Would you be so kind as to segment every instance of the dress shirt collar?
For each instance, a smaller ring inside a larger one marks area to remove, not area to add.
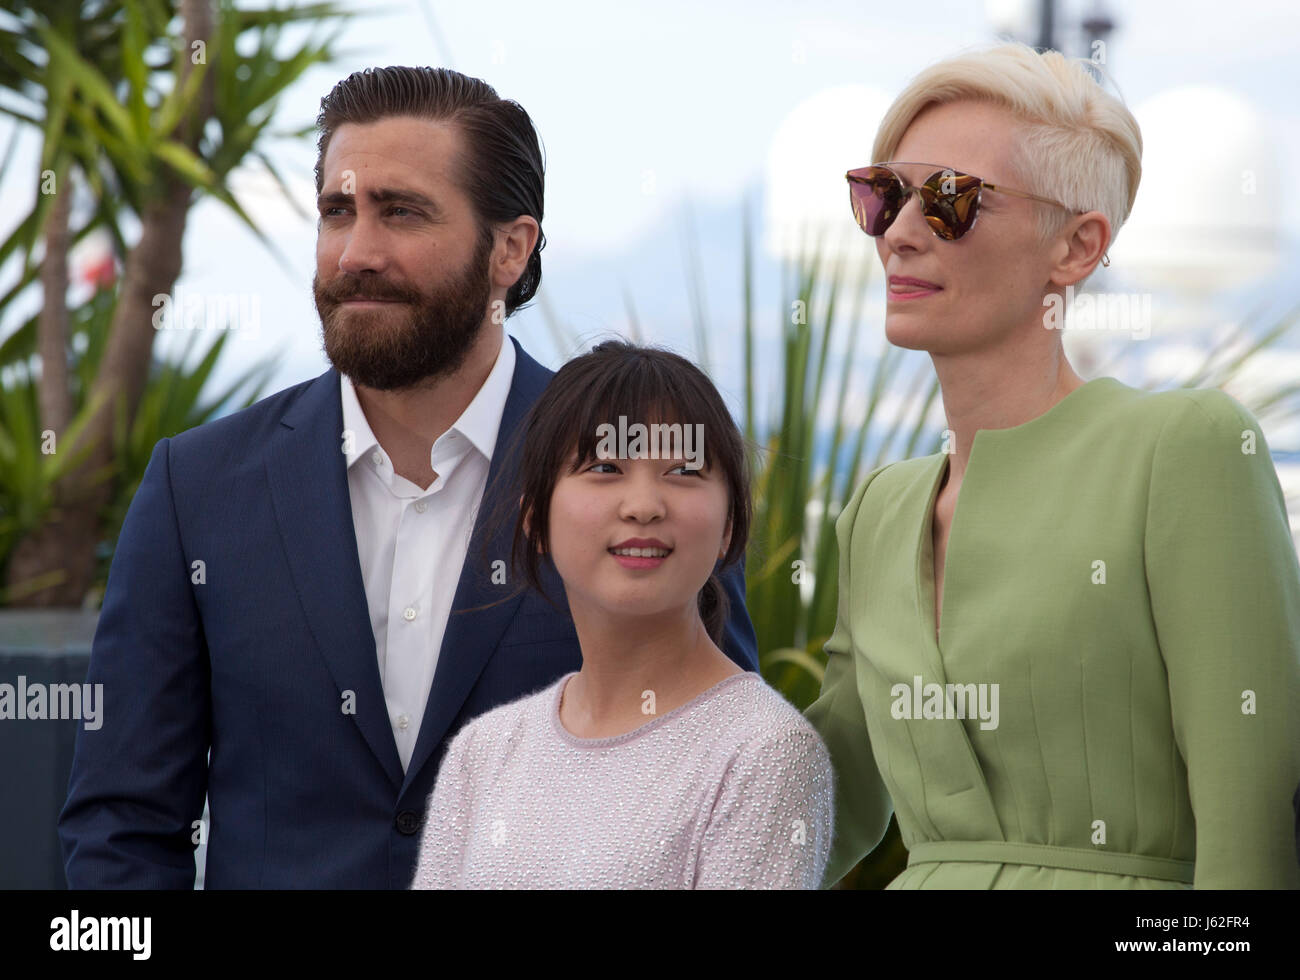
[[[504,409],[513,380],[516,357],[513,341],[503,330],[501,346],[493,367],[480,389],[456,421],[435,443],[431,451],[431,462],[436,472],[449,455],[448,436],[453,432],[459,433],[490,462],[492,457]],[[340,384],[344,430],[352,434],[352,439],[343,443],[348,468],[376,447],[383,452],[359,403],[354,384],[348,376],[340,374]]]

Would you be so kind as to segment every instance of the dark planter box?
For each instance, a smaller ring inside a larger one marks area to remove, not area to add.
[[[32,719],[0,718],[0,845],[0,889],[66,889],[61,850],[57,834],[57,818],[66,798],[78,719]],[[21,676],[30,690],[33,685],[82,684],[85,680],[98,613],[75,610],[0,610],[0,682],[17,690]]]

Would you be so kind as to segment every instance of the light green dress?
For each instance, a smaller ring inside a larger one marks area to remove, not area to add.
[[[943,453],[884,466],[871,473],[838,517],[839,606],[821,695],[805,714],[826,740],[836,773],[836,837],[823,885],[835,883],[879,842],[894,808],[910,863],[889,888],[1300,888],[1292,798],[1300,784],[1300,571],[1279,483],[1257,421],[1239,403],[1216,389],[1146,393],[1102,377],[1080,386],[1042,415],[1020,426],[976,433],[947,542],[940,638],[935,635],[932,514],[949,458]]]

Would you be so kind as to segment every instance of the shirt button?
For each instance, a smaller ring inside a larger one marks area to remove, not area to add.
[[[412,607],[407,607],[403,613],[403,617],[407,622],[414,620],[416,617],[416,610]]]
[[[377,451],[372,454],[372,462],[376,465],[381,464],[382,460],[382,455]]]
[[[427,509],[427,503],[422,500],[418,501],[414,504],[414,509],[419,513],[424,513]]]
[[[398,717],[398,728],[405,731],[409,725],[409,717],[405,714],[403,714]]]

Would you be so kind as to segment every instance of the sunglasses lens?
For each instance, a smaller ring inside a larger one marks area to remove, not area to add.
[[[921,187],[921,196],[924,203],[925,220],[939,237],[949,241],[961,238],[972,226],[978,211],[981,183],[979,178],[951,171],[942,171],[931,176]]]
[[[869,167],[849,172],[851,203],[855,219],[864,232],[873,237],[883,234],[897,216],[902,192],[901,182],[891,171],[880,167]]]

